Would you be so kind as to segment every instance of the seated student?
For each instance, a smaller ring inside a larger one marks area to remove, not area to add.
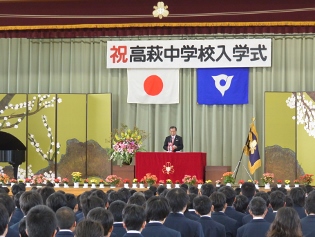
[[[7,210],[3,205],[4,204],[0,204],[0,236],[6,236],[8,231],[9,215],[8,211]]]
[[[215,187],[211,184],[209,183],[205,183],[203,184],[202,185],[200,190],[200,194],[202,195],[206,195],[204,196],[210,197],[211,194],[215,191]]]
[[[59,230],[56,235],[56,237],[67,237],[65,236],[73,237],[74,235],[75,226],[76,226],[75,215],[74,211],[71,208],[67,207],[62,207],[58,209],[56,213],[57,223]]]
[[[201,218],[197,221],[201,223],[204,235],[204,236],[219,237],[225,237],[226,233],[224,225],[221,224],[214,221],[211,217],[211,208],[212,204],[209,198],[205,196],[197,196],[193,201],[193,206],[200,217]]]
[[[94,208],[99,207],[105,208],[105,204],[103,200],[97,197],[93,196],[87,198],[81,199],[81,203],[83,215],[84,216],[83,218],[79,220],[79,222],[81,221],[87,216],[88,212]]]
[[[226,236],[229,237],[235,237],[236,235],[237,227],[238,229],[237,221],[227,216],[224,212],[226,208],[227,204],[226,203],[226,199],[224,194],[219,192],[215,192],[211,194],[210,199],[212,203],[212,214],[211,216],[213,220],[225,226]]]
[[[254,197],[251,201],[249,205],[249,211],[253,218],[250,222],[238,228],[237,233],[237,237],[253,237],[251,236],[260,237],[265,237],[268,230],[270,226],[270,223],[265,220],[264,219],[265,216],[267,212],[267,208],[266,203],[264,199],[260,197]]]
[[[144,208],[140,206],[133,204],[129,205],[127,205],[123,210],[122,214],[123,218],[123,225],[127,232],[123,237],[144,237],[141,233],[146,224],[146,218]]]
[[[122,216],[122,212],[126,205],[126,203],[122,201],[118,200],[111,203],[108,209],[112,214],[114,219],[113,228],[114,226],[113,233],[115,233],[117,237],[123,237],[123,236],[126,232],[125,228],[123,227]]]
[[[290,192],[290,196],[292,197],[293,203],[293,207],[297,212],[300,218],[301,219],[305,217],[306,217],[305,209],[304,208],[306,196],[305,193],[302,188],[298,187],[296,188],[292,188]]]
[[[44,187],[39,190],[39,193],[42,197],[44,205],[45,203],[46,205],[46,201],[49,196],[54,193],[55,193],[55,191],[53,187],[46,186]]]
[[[307,215],[305,218],[301,219],[301,224],[303,235],[303,236],[308,237],[315,236],[311,234],[313,233],[311,232],[315,232],[315,191],[311,191],[306,199],[305,207]]]
[[[123,199],[122,201],[126,202],[126,204],[131,195],[130,192],[130,190],[126,188],[121,188],[116,192],[124,194],[123,195]]]
[[[195,186],[190,186],[188,189],[188,194],[194,194],[198,195],[199,191],[199,189]]]
[[[92,220],[86,219],[78,223],[78,224],[75,231],[75,236],[78,237],[102,237],[104,232],[103,228],[101,224],[101,223]]]
[[[127,200],[125,194],[124,194],[121,192],[119,192],[113,191],[109,193],[108,196],[108,201],[109,205],[113,202],[117,200],[123,201],[123,202],[127,203]]]
[[[170,207],[172,212],[167,217],[165,222],[164,223],[165,226],[180,232],[181,233],[181,237],[202,237],[204,236],[201,224],[195,221],[189,219],[185,217],[183,213],[186,209],[189,199],[188,195],[187,194],[183,189],[179,188],[175,188],[173,189],[172,189],[167,193],[166,198],[169,202]]]
[[[44,205],[38,205],[36,206],[31,208],[28,213],[26,217],[26,233],[27,233],[29,237],[54,237],[57,231],[56,232],[57,225],[57,221],[55,213],[48,207]]]
[[[108,196],[104,191],[99,189],[94,189],[96,190],[92,190],[92,192],[90,196],[91,198],[91,196],[95,196],[100,198],[104,201],[105,205],[105,208],[108,208],[109,204],[108,203]],[[124,193],[123,190],[122,192]],[[128,192],[129,194],[129,191]]]
[[[140,195],[134,195],[130,197],[127,203],[128,204],[134,204],[145,207],[146,202],[146,198]]]
[[[246,214],[249,202],[247,197],[243,195],[242,196],[241,194],[236,196],[234,202],[233,201],[233,206],[237,212],[243,213]]]
[[[151,197],[155,195],[154,194],[151,190],[147,190],[143,192],[145,196],[146,201],[147,200]]]
[[[112,236],[111,234],[113,230],[113,224],[114,220],[113,216],[111,212],[103,208],[99,207],[98,207],[89,211],[88,216],[87,214],[87,219],[95,221],[100,222],[102,226],[104,231],[103,236],[106,237]]]
[[[270,197],[270,205],[273,210],[273,214],[270,218],[270,222],[272,219],[272,223],[274,219],[279,208],[284,207],[286,203],[285,202],[285,194],[283,192],[276,190],[278,191],[271,192]]]
[[[52,193],[46,200],[46,205],[51,208],[55,213],[59,208],[67,206],[67,201],[65,195],[59,192],[54,192],[56,193]]]
[[[65,194],[65,195],[67,203],[67,207],[68,207],[74,211],[75,214],[78,210],[78,203],[77,199],[74,194],[68,193]]]
[[[15,206],[15,210],[11,218],[9,223],[9,227],[18,222],[24,217],[24,215],[21,209],[20,210],[20,206],[19,199],[20,197],[24,191],[19,191],[21,192],[16,193],[13,198]]]
[[[155,196],[150,198],[147,202],[146,209],[145,208],[148,223],[146,225],[143,231],[142,230],[142,235],[145,237],[162,237],[160,236],[169,237],[181,237],[181,234],[177,231],[171,229],[163,225],[164,222],[170,211],[169,203],[168,202],[164,197]]]
[[[188,201],[187,207],[184,213],[185,217],[187,217],[189,219],[197,221],[200,218],[199,215],[197,215],[193,206],[193,201],[196,196],[197,198],[197,194],[191,193],[192,194],[188,194],[189,198],[189,203]]]
[[[163,185],[159,185],[157,188],[157,193],[158,197],[165,189],[166,191],[166,186]],[[151,185],[150,189],[152,187]]]
[[[27,233],[26,232],[26,218],[23,218],[19,223],[19,236],[22,237],[28,237]]]
[[[218,192],[222,192],[225,195],[226,199],[227,206],[224,213],[231,218],[236,220],[238,225],[238,227],[242,226],[242,219],[245,215],[246,214],[235,210],[234,206],[233,208],[233,203],[235,199],[236,195],[236,193],[233,188],[232,188],[228,186],[222,186],[218,191]]]
[[[244,182],[241,187],[241,194],[247,197],[249,202],[250,202],[250,201],[254,196],[256,192],[256,188],[254,183],[250,182]]]

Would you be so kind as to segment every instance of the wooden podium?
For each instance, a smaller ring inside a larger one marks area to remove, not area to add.
[[[223,173],[232,171],[231,170],[231,166],[206,166],[205,169],[205,174],[206,180],[211,180],[214,185],[215,183],[215,181],[221,179],[223,174]]]

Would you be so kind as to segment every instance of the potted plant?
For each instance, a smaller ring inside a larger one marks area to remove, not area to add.
[[[59,178],[55,178],[54,181],[54,185],[55,187],[59,187],[60,185],[60,179]]]
[[[301,176],[300,175],[300,179],[302,183],[302,184],[307,185],[311,184],[313,180],[313,178],[311,178],[315,175],[311,174],[305,174]]]
[[[18,183],[18,181],[17,180],[13,178],[14,179],[10,179],[11,188],[14,184]]]
[[[152,175],[151,173],[147,173],[144,177],[144,179],[148,186],[149,187],[152,185],[156,184],[157,180],[157,179],[156,175]]]
[[[299,179],[295,179],[294,182],[295,187],[299,187],[300,183],[300,180]]]
[[[277,180],[277,186],[279,189],[282,185],[282,180]]]
[[[175,182],[175,188],[180,188],[180,182],[181,181],[177,180]]]
[[[74,183],[74,188],[79,188],[79,182],[81,182],[81,178],[82,174],[79,172],[72,172],[71,177],[72,175],[72,179]]]
[[[45,177],[41,174],[37,174],[39,175],[34,175],[32,178],[32,183],[34,184],[39,188],[41,188],[45,180]]]
[[[7,184],[8,183],[10,179],[8,175],[4,173],[0,173],[0,184]]]
[[[106,180],[105,178],[106,183],[110,184],[110,188],[115,188],[120,182],[121,184],[122,178],[117,176],[118,175],[110,175],[108,176],[107,176]]]
[[[69,188],[69,184],[68,186],[69,183],[69,179],[67,178],[63,178],[62,181],[63,185],[64,183],[64,188]]]
[[[164,180],[159,180],[159,185],[164,185],[165,181],[164,183]]]
[[[245,181],[241,179],[241,181],[240,179],[238,183],[241,189],[242,185],[242,183],[243,185]]]
[[[139,179],[134,178],[132,184],[132,188],[137,188],[138,180]]]
[[[291,181],[290,180],[286,180],[284,181],[285,183],[285,187],[286,189],[290,189],[290,185]]]
[[[142,178],[139,183],[139,188],[144,188],[145,181],[144,178]]]
[[[166,182],[166,187],[167,189],[171,189],[172,187],[172,180],[171,179],[167,179]]]
[[[25,181],[24,179],[26,186],[27,187],[31,187],[32,179],[30,178],[25,178]]]
[[[221,183],[221,180],[216,180],[216,187],[220,187]]]
[[[231,185],[235,183],[235,178],[233,176],[233,172],[226,172],[224,173],[222,178],[225,185],[228,186],[233,186]]]
[[[186,174],[182,180],[182,182],[188,185],[188,186],[193,185],[195,185],[197,182],[197,178],[194,174],[194,176],[187,175]]]
[[[130,165],[131,164],[135,154],[138,151],[144,151],[144,148],[142,146],[143,141],[147,136],[145,132],[136,127],[132,128],[134,129],[129,129],[126,125],[122,125],[121,129],[117,129],[112,133],[111,134],[111,138],[112,146],[111,148],[107,150],[109,157],[110,155],[109,160],[115,161],[119,161],[122,166],[122,164],[126,165]]]
[[[90,180],[91,184],[91,188],[96,188],[96,184],[97,180],[96,179],[92,179]]]
[[[274,174],[272,173],[264,173],[262,178],[261,178],[263,182],[265,185],[265,189],[270,189],[270,184],[274,182]]]
[[[258,180],[254,180],[255,188],[258,189],[259,189],[259,181]]]
[[[197,184],[198,189],[201,189],[202,184],[204,183],[203,180],[199,180],[198,179]]]
[[[124,188],[129,188],[130,180],[129,179],[125,179],[123,180],[124,186]]]
[[[88,188],[89,180],[88,178],[87,178],[83,180],[83,188]]]
[[[105,181],[102,179],[100,179],[99,182],[99,188],[104,188]]]

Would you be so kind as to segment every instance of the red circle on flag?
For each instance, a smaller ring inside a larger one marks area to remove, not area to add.
[[[159,94],[160,94],[163,88],[163,82],[161,78],[159,76],[155,75],[151,75],[145,79],[144,84],[144,89],[147,94],[151,96],[155,96]]]

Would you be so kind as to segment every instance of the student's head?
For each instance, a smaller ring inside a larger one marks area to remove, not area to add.
[[[50,208],[44,205],[38,205],[36,206],[31,208],[28,213],[26,217],[26,231],[29,237],[52,237],[56,231],[57,226],[57,222],[55,214]]]
[[[201,195],[204,195],[210,197],[211,194],[215,191],[215,187],[211,184],[209,183],[205,183],[203,184],[202,185],[200,191]]]
[[[8,230],[8,226],[9,220],[10,217],[8,212],[4,205],[0,203],[0,236],[5,236]]]
[[[241,187],[241,191],[242,195],[246,196],[249,200],[254,196],[256,191],[255,184],[251,182],[244,182]]]
[[[294,204],[301,207],[304,207],[305,203],[305,197],[306,199],[305,193],[302,188],[298,187],[296,188],[292,188],[290,192],[290,197],[291,195]]]
[[[148,200],[146,205],[146,209],[145,209],[148,222],[149,221],[163,221],[168,215],[170,211],[170,207],[168,202],[166,198],[158,196],[154,196],[149,199]]]
[[[94,208],[99,207],[105,208],[105,204],[103,200],[97,197],[87,197],[89,198],[81,199],[81,201],[82,211],[85,218],[87,216],[88,212]]]
[[[184,183],[180,185],[180,189],[181,187],[186,193],[188,190],[188,185]]]
[[[144,207],[146,202],[146,198],[144,196],[138,195],[133,195],[135,196],[131,196],[128,201],[127,204],[135,204],[141,206],[143,206]]]
[[[232,188],[228,186],[224,186],[219,188],[218,192],[222,192],[225,196],[226,198],[226,202],[228,206],[232,206],[233,203],[235,199],[236,193],[233,188]]]
[[[187,194],[183,189],[179,188],[174,188],[167,193],[166,198],[168,201],[172,212],[176,213],[177,212],[183,212],[186,208],[187,205],[189,201],[189,198]]]
[[[197,195],[199,191],[197,187],[195,186],[190,186],[188,189],[188,194],[196,194]]]
[[[76,227],[75,232],[75,236],[78,237],[102,237],[104,232],[103,228],[100,222],[98,222],[88,219],[81,221]]]
[[[125,188],[120,188],[117,192],[122,194],[123,195],[123,199],[122,201],[126,202],[126,204],[131,195],[129,189]]]
[[[56,192],[52,194],[46,199],[46,205],[52,209],[55,213],[59,208],[66,206],[67,206],[67,201],[65,195],[59,192]]]
[[[20,237],[28,237],[28,236],[26,232],[26,217],[25,217],[21,219],[19,223],[19,227],[18,229]]]
[[[276,211],[280,208],[284,206],[285,204],[285,194],[283,192],[279,191],[273,191],[275,192],[271,192],[270,197],[270,204],[273,210]]]
[[[224,194],[220,192],[215,192],[210,195],[210,199],[212,203],[213,209],[216,212],[223,211],[225,209],[226,205],[226,199]]]
[[[152,191],[154,196],[156,195],[157,191],[157,187],[152,185],[153,186],[148,187],[150,188],[148,189]],[[162,186],[161,184],[160,186]]]
[[[104,232],[103,236],[107,236],[110,231],[111,233],[112,229],[114,220],[113,216],[111,212],[103,208],[99,207],[98,207],[89,211],[87,218],[88,219],[95,221],[100,222],[104,230]]]
[[[67,208],[68,207],[74,211],[75,213],[78,209],[78,206],[77,199],[74,194],[66,193],[65,195],[67,204]]]
[[[109,193],[108,196],[108,201],[109,205],[113,202],[117,200],[120,200],[125,202],[126,203],[127,201],[124,194],[121,192],[120,192],[113,191]]]
[[[91,195],[89,196],[95,196],[101,198],[104,202],[106,205],[108,202],[108,196],[103,190],[97,189],[95,190],[93,190]],[[124,193],[123,191],[122,193]]]
[[[301,225],[299,216],[295,209],[294,209],[290,207],[281,207],[277,212],[276,216],[270,227],[268,233],[267,231],[267,235],[268,237],[277,236],[283,236],[302,237]]]
[[[315,191],[311,191],[308,195],[307,199],[306,197],[305,209],[308,215],[309,214],[315,214]]]
[[[15,194],[13,199],[14,201],[15,206],[18,208],[20,208],[20,206],[19,199],[22,194],[24,191],[21,191]]]
[[[113,215],[115,223],[116,222],[122,222],[122,212],[126,205],[126,203],[122,201],[118,200],[113,202],[112,202],[109,207],[108,209]]]
[[[288,207],[293,207],[294,206],[293,199],[288,195],[286,195],[285,198],[285,206]]]
[[[27,215],[29,210],[33,207],[34,207],[38,205],[42,205],[43,203],[41,195],[38,192],[34,191],[27,191],[23,193],[20,198],[20,207],[24,215]]]
[[[9,215],[11,217],[15,209],[14,201],[13,200],[9,195],[5,193],[1,193],[0,196],[0,204],[1,204],[6,208]]]
[[[49,196],[54,193],[55,193],[55,192],[54,188],[49,186],[44,186],[46,187],[41,188],[39,192],[42,197],[44,205],[45,203],[46,205],[46,201]]]
[[[145,199],[147,200],[153,196],[154,196],[154,193],[150,190],[146,190],[145,192],[144,190]]]
[[[71,208],[67,207],[60,207],[56,212],[57,224],[60,229],[71,229],[73,226],[74,228],[76,218],[75,215],[74,211]]]
[[[206,196],[198,196],[194,198],[193,202],[193,206],[196,212],[198,212],[199,215],[208,215],[210,213],[212,204],[210,198]]]
[[[308,195],[310,192],[314,190],[312,186],[310,185],[305,185],[306,194]]]
[[[188,211],[188,209],[193,209],[193,202],[194,198],[198,196],[197,194],[191,193],[192,194],[188,194],[189,200],[188,204],[187,202],[187,207],[186,211]]]
[[[14,197],[15,195],[16,194],[21,191],[26,191],[25,186],[25,184],[23,183],[17,183],[19,184],[15,184],[11,187],[11,191],[13,195]]]
[[[124,227],[128,230],[133,230],[140,231],[144,228],[145,224],[146,217],[144,208],[140,206],[133,204],[129,205],[127,205],[124,209],[122,213],[123,217],[123,223]]]
[[[267,208],[266,203],[264,199],[260,197],[255,197],[250,201],[249,206],[249,212],[254,216],[262,216],[265,212]]]
[[[257,192],[255,195],[255,197],[260,197],[264,199],[266,203],[267,208],[268,207],[270,203],[270,198],[268,194],[269,193],[267,193],[263,191],[259,191],[261,192]]]
[[[233,204],[233,205],[235,209],[235,210],[240,212],[245,213],[247,209],[249,201],[247,197],[243,195],[237,195],[235,198],[235,200]]]
[[[157,194],[160,195],[165,189],[166,191],[166,187],[163,185],[159,185],[157,188]]]

